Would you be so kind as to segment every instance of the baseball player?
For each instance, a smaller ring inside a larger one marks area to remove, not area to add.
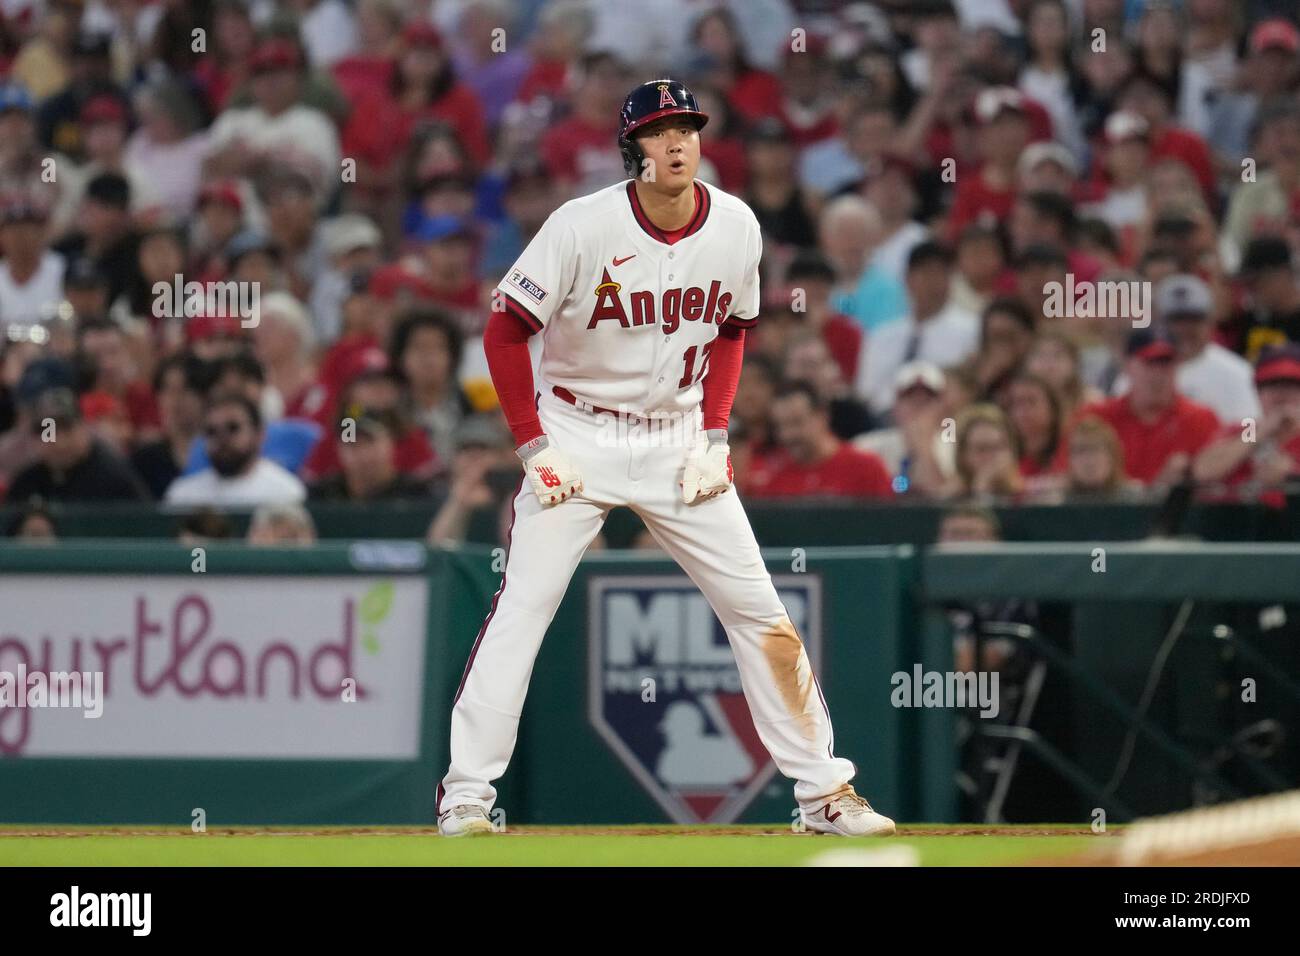
[[[800,638],[778,597],[733,484],[726,429],[740,371],[745,332],[758,320],[761,237],[756,217],[741,200],[695,178],[700,159],[700,132],[708,119],[684,84],[663,78],[636,87],[623,103],[618,141],[630,179],[563,205],[552,214],[498,286],[499,303],[485,331],[485,355],[526,475],[515,498],[504,574],[455,694],[450,731],[450,766],[437,791],[438,829],[446,836],[490,832],[495,780],[505,771],[516,742],[519,720],[536,654],[581,557],[614,506],[629,506],[704,594],[729,636],[756,729],[781,772],[796,781],[793,792],[810,830],[854,836],[895,833],[894,821],[874,811],[849,783],[857,768],[847,759],[834,757],[831,720]],[[536,383],[528,347],[530,335],[542,335]]]

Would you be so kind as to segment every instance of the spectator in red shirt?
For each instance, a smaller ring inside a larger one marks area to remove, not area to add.
[[[489,159],[490,150],[483,108],[476,95],[458,81],[438,31],[423,21],[411,21],[403,31],[403,51],[387,87],[360,95],[355,101],[341,139],[344,155],[357,160],[356,185],[380,194],[394,186],[398,172],[396,160],[403,155],[418,124],[439,119],[452,127],[476,166],[482,166]]]
[[[127,416],[136,441],[158,438],[160,426],[159,412],[150,383],[139,378],[124,331],[116,322],[105,319],[93,319],[82,322],[78,330],[78,355],[90,374],[90,391],[100,392],[117,400]]]
[[[783,94],[780,82],[771,74],[755,68],[748,62],[734,15],[727,8],[719,7],[707,12],[697,20],[691,34],[691,46],[711,56],[717,65],[710,75],[717,79],[730,105],[743,120],[751,123],[760,118],[777,116]]]
[[[611,145],[616,142],[621,101],[628,83],[626,69],[612,53],[601,52],[585,56],[571,97],[572,111],[568,117],[551,127],[540,139],[539,151],[550,174],[577,195],[615,183],[625,178],[620,155]]]
[[[555,101],[562,99],[568,80],[582,53],[586,38],[591,34],[592,19],[590,13],[582,3],[548,3],[539,15],[536,30],[530,41],[531,67],[525,75],[515,96],[517,102],[527,104],[540,97]]]
[[[1212,158],[1206,142],[1195,133],[1177,126],[1171,122],[1173,107],[1171,91],[1155,76],[1138,68],[1131,73],[1120,89],[1117,104],[1119,109],[1137,114],[1146,120],[1149,129],[1150,157],[1153,164],[1164,158],[1174,158],[1184,163],[1194,174],[1207,202],[1213,207],[1215,203],[1215,179]]]
[[[1131,384],[1127,394],[1085,406],[1079,410],[1079,417],[1090,416],[1100,417],[1116,430],[1123,448],[1127,475],[1147,485],[1171,485],[1185,479],[1193,458],[1211,442],[1220,429],[1214,410],[1183,397],[1176,391],[1175,348],[1168,336],[1149,328],[1134,331],[1127,342],[1125,370]]]
[[[780,387],[773,405],[773,419],[781,451],[752,476],[749,487],[751,496],[765,498],[800,497],[886,498],[892,496],[891,479],[879,456],[855,448],[836,437],[831,430],[828,409],[811,385],[792,381]]]
[[[949,224],[950,234],[954,240],[966,225],[986,219],[1001,221],[1009,217],[1016,192],[1017,168],[1020,157],[1030,139],[1031,131],[1024,97],[1019,91],[1008,87],[995,87],[982,90],[974,102],[974,117],[978,126],[976,138],[980,167],[975,173],[959,177]]]
[[[1263,499],[1280,507],[1286,502],[1277,489],[1285,481],[1300,474],[1300,346],[1289,344],[1265,349],[1256,365],[1255,380],[1262,410],[1258,423],[1234,424],[1225,429],[1221,438],[1207,447],[1195,460],[1192,473],[1198,482],[1224,482],[1231,487],[1265,492]]]
[[[356,21],[360,50],[334,63],[331,72],[340,92],[347,101],[351,102],[380,93],[391,80],[395,64],[402,50],[402,9],[395,0],[360,0],[356,7]]]
[[[844,381],[852,383],[856,379],[864,338],[861,326],[831,307],[830,298],[835,279],[834,270],[824,256],[814,248],[798,253],[787,271],[786,278],[792,301],[801,294],[807,326],[820,335],[839,367]]]

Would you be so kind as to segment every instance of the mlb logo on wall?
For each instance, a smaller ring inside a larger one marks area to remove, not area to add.
[[[680,823],[729,823],[738,818],[777,771],[759,738],[741,688],[740,676],[723,627],[698,589],[684,576],[594,576],[589,583],[589,716],[598,733],[673,821]],[[815,674],[819,671],[821,627],[820,579],[808,574],[773,576],[778,593],[806,647]]]

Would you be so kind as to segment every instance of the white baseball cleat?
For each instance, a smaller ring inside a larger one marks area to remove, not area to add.
[[[865,799],[850,788],[849,790],[811,811],[802,808],[801,813],[804,824],[810,831],[847,836],[893,836],[897,831],[893,820],[875,811]]]
[[[438,827],[440,835],[447,837],[471,836],[493,833],[492,823],[483,807],[476,805],[457,805],[441,814],[438,819]]]

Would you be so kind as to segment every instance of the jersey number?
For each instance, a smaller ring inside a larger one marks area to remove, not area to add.
[[[684,373],[678,385],[679,389],[688,387],[703,378],[707,372],[710,354],[714,341],[710,341],[702,347],[702,360],[698,375],[695,374],[694,369],[697,351],[697,346],[692,346],[687,349],[684,355]]]

